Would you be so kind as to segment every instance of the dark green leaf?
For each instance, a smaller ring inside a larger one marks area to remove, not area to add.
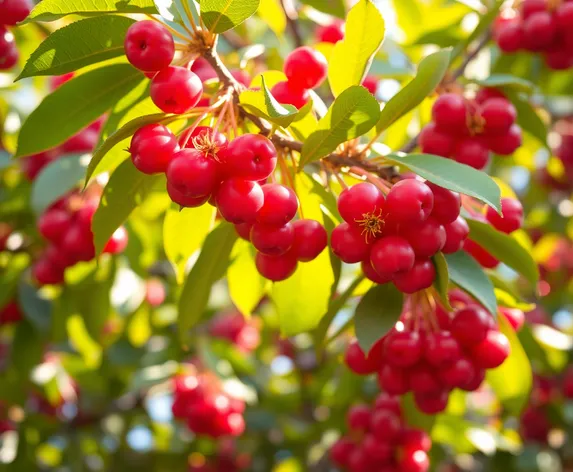
[[[493,74],[485,79],[475,80],[475,83],[484,87],[501,88],[531,93],[535,85],[529,81],[519,77],[508,74]]]
[[[235,27],[243,22],[255,13],[259,6],[260,0],[201,0],[200,5],[201,17],[210,31],[217,33],[221,33]]]
[[[479,264],[468,254],[464,251],[459,251],[445,256],[451,280],[469,293],[474,297],[495,317],[497,313],[497,303],[493,285]]]
[[[17,370],[22,379],[27,379],[30,370],[40,362],[44,351],[44,348],[41,337],[30,322],[26,320],[22,320],[17,326],[13,341],[11,356],[12,364]]]
[[[140,82],[144,79],[143,75],[129,64],[114,64],[87,72],[65,83],[45,98],[42,102],[29,116],[21,128],[18,139],[17,157],[34,154],[55,147],[97,119]]]
[[[305,142],[302,149],[300,167],[304,166],[310,162],[318,160],[334,150],[340,144],[365,134],[374,126],[378,119],[380,112],[379,104],[376,100],[364,87],[356,85],[347,89],[337,97],[325,116],[319,120],[317,128],[308,138]]]
[[[104,190],[100,203],[92,222],[93,237],[97,255],[101,252],[111,236],[137,206],[142,203],[155,186],[160,185],[164,180],[164,175],[147,175],[140,172],[133,166],[132,161],[128,160],[121,164],[112,175]]]
[[[470,238],[488,251],[496,258],[524,276],[533,286],[537,283],[539,276],[538,267],[532,256],[530,251],[520,244],[516,239],[511,236],[494,229],[492,225],[468,218],[467,221],[470,227]]]
[[[20,281],[18,288],[18,302],[26,317],[38,330],[47,333],[51,325],[51,302],[45,298],[32,286],[24,281]]]
[[[407,84],[404,88],[388,101],[380,113],[380,117],[376,126],[377,133],[381,133],[401,117],[420,104],[428,96],[432,93],[442,80],[448,68],[451,50],[449,49],[444,49],[429,55],[420,62],[417,73],[413,80]]]
[[[547,136],[548,126],[543,121],[530,103],[526,100],[521,98],[518,93],[512,90],[503,90],[508,99],[511,100],[517,111],[517,124],[525,131],[530,134],[542,143],[546,147],[548,147],[547,140]]]
[[[222,223],[209,234],[205,240],[199,257],[188,276],[183,287],[179,301],[178,329],[181,342],[185,345],[187,341],[188,332],[201,318],[206,308],[213,284],[223,276],[229,264],[232,250],[237,238],[233,225],[226,223]]]
[[[345,19],[346,15],[346,5],[344,0],[301,0],[302,4],[310,6],[317,10],[342,19]]]
[[[443,157],[427,154],[414,154],[400,155],[392,154],[386,157],[390,161],[404,166],[420,176],[440,186],[466,195],[474,197],[500,211],[501,211],[501,193],[497,184],[485,173],[468,166]]]
[[[440,297],[441,302],[447,309],[451,310],[451,306],[449,300],[448,294],[449,282],[449,274],[447,262],[442,252],[438,252],[432,259],[433,262],[436,269],[436,278],[434,282],[434,285]]]
[[[429,433],[430,433],[436,420],[436,415],[429,415],[422,413],[415,403],[412,392],[402,396],[402,407],[405,419],[408,425],[415,428],[419,428]]]
[[[404,298],[402,293],[391,283],[380,285],[376,285],[369,290],[364,296],[359,303],[354,314],[354,321],[356,336],[359,343],[364,352],[369,352],[376,342],[386,334],[395,324],[398,320],[402,311]]]
[[[0,290],[0,307],[2,307],[12,299],[15,295],[18,283],[22,274],[30,264],[30,256],[25,253],[19,253],[11,256],[7,261],[6,266],[0,264],[0,286],[3,290]]]
[[[89,18],[76,22],[61,28],[52,33],[31,55],[17,80],[27,77],[49,75],[60,75],[77,70],[88,65],[110,59],[124,54],[124,42],[127,29],[135,22],[130,18],[119,16],[112,15]]]
[[[152,14],[157,13],[153,0],[52,0],[44,0],[36,6],[28,17],[24,22],[39,21],[54,21],[58,19],[71,14],[92,15],[100,15],[106,13],[145,13]]]
[[[383,43],[385,34],[385,23],[382,15],[375,4],[369,0],[360,0],[349,12],[345,25],[345,37],[335,45],[329,59],[328,76],[330,86],[334,96],[338,96],[350,86],[361,84],[367,73],[374,56]]]

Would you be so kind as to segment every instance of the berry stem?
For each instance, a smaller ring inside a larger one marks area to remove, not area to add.
[[[301,33],[299,29],[298,19],[298,15],[295,8],[290,0],[281,0],[280,3],[285,15],[290,30],[296,47],[300,47],[304,45]]]
[[[382,193],[386,195],[390,190],[390,186],[386,185],[382,178],[371,174],[371,173],[359,167],[354,166],[349,169],[349,171],[357,175],[365,177],[365,178],[379,189]]]
[[[157,18],[150,14],[146,14],[147,17],[152,20],[159,23],[164,27],[170,31],[172,35],[177,37],[184,41],[185,43],[189,42],[191,38],[184,35],[170,26],[168,24],[164,23]]]
[[[185,13],[191,25],[194,33],[198,30],[193,14],[189,6],[188,0],[183,0],[182,2]]]

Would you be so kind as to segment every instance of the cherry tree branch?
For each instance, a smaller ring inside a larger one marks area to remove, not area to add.
[[[291,31],[295,44],[296,48],[303,46],[304,44],[297,20],[298,20],[298,15],[292,1],[288,0],[281,0],[280,2],[286,18],[288,27]]]

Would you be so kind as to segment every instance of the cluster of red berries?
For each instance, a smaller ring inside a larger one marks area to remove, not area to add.
[[[190,458],[190,463],[188,472],[237,472],[248,469],[251,465],[252,460],[250,454],[246,453],[238,453],[236,446],[232,440],[224,440],[217,443],[218,449],[214,455],[207,457],[197,454],[193,454]]]
[[[127,31],[124,45],[127,58],[133,66],[145,73],[147,77],[151,78],[150,95],[156,106],[166,113],[183,114],[197,105],[203,95],[203,86],[201,80],[195,73],[184,67],[171,65],[175,54],[175,46],[173,38],[168,29],[160,23],[150,20],[134,23]]]
[[[326,59],[323,54],[316,50],[307,46],[303,46],[296,49],[289,53],[285,60],[283,69],[288,81],[279,82],[272,87],[271,92],[275,99],[282,104],[289,104],[294,106],[299,109],[303,107],[308,101],[310,97],[309,90],[320,86],[326,78],[327,74],[328,64]]]
[[[11,300],[0,308],[0,326],[17,323],[23,319],[23,314],[16,300]]]
[[[521,128],[516,124],[517,112],[515,108],[500,91],[490,88],[479,90],[474,100],[467,99],[463,95],[455,93],[445,93],[436,100],[432,108],[432,122],[425,126],[420,134],[419,143],[422,152],[446,157],[481,170],[488,164],[490,151],[502,155],[510,155],[520,147],[522,142]]]
[[[465,220],[460,216],[461,200],[460,195],[429,182],[424,182],[414,179],[405,179],[395,184],[386,196],[372,183],[364,182],[346,189],[339,195],[338,210],[345,221],[334,229],[331,236],[331,246],[333,253],[346,263],[362,263],[362,269],[366,277],[378,284],[392,282],[403,293],[412,293],[430,287],[435,279],[435,268],[430,258],[440,251],[447,254],[456,252],[461,249],[469,233],[469,228]]]
[[[220,314],[212,318],[209,323],[209,334],[213,337],[227,340],[237,347],[241,351],[248,353],[253,351],[260,345],[260,327],[257,318],[246,319],[239,311],[234,313],[226,313]]]
[[[242,434],[245,428],[245,422],[243,416],[245,405],[244,401],[227,394],[223,389],[219,381],[213,374],[194,372],[174,378],[174,401],[172,407],[172,411],[175,418],[186,421],[188,428],[196,434],[217,438],[227,436],[238,436]]]
[[[99,195],[82,195],[77,192],[73,192],[63,197],[50,206],[40,217],[37,223],[39,232],[47,241],[48,245],[41,257],[36,261],[32,269],[32,273],[35,279],[40,285],[55,284],[63,284],[65,269],[72,266],[81,261],[90,261],[96,257],[91,226],[93,217],[99,204]],[[128,243],[128,234],[123,226],[115,231],[105,247],[104,252],[112,254],[122,253]]]
[[[543,55],[548,68],[559,70],[567,69],[573,66],[573,3],[569,0],[562,2],[556,2],[549,0],[523,0],[517,10],[507,10],[495,21],[493,32],[494,39],[501,50],[506,53],[514,53],[520,50],[525,50]]]
[[[18,62],[19,54],[14,36],[6,26],[14,26],[25,19],[29,14],[33,6],[31,0],[3,0],[0,4],[0,70],[7,70],[12,68]]]
[[[379,472],[425,472],[429,469],[430,463],[428,453],[432,445],[430,437],[424,431],[409,427],[404,424],[399,398],[382,392],[376,399],[372,407],[362,404],[351,407],[347,414],[347,423],[349,434],[339,439],[330,449],[330,457],[336,465],[350,472],[362,472],[366,471]]]
[[[414,297],[408,297],[400,322],[390,332],[380,339],[366,356],[356,341],[350,344],[345,355],[346,364],[354,372],[361,375],[377,373],[380,387],[390,395],[401,395],[412,391],[417,407],[426,414],[434,414],[442,411],[446,408],[450,392],[455,388],[473,392],[479,388],[485,377],[485,371],[500,366],[509,355],[510,348],[508,338],[500,332],[491,315],[461,290],[455,290],[450,293],[450,299],[456,310],[451,314],[437,303],[433,311],[428,310],[432,303],[422,303]]]

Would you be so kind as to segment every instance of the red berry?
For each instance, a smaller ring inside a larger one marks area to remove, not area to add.
[[[416,406],[424,413],[428,415],[433,415],[443,411],[446,409],[449,397],[448,391],[441,391],[441,392],[423,395],[414,393],[414,398]],[[427,461],[427,455],[421,451],[416,451],[423,453]],[[426,468],[419,470],[427,470]],[[407,471],[411,469],[403,469]],[[410,470],[416,470],[415,468]]]
[[[436,393],[440,392],[443,388],[435,371],[432,367],[427,364],[422,362],[414,366],[409,372],[410,380],[410,389],[416,394],[423,395]]]
[[[415,251],[407,240],[398,236],[388,236],[378,240],[374,243],[370,252],[370,259],[372,266],[376,272],[384,278],[392,278],[399,274],[405,273],[413,268],[415,260]]]
[[[360,404],[361,405],[354,405],[348,410],[346,419],[349,429],[355,431],[367,431],[370,425],[371,420],[372,416],[372,412],[369,406]]]
[[[78,133],[69,139],[63,144],[61,146],[62,153],[85,153],[93,151],[99,139],[99,132],[88,127]]]
[[[452,363],[460,356],[461,351],[459,344],[449,331],[440,331],[436,333],[428,333],[425,338],[424,355],[425,359],[432,365],[436,367],[442,367]]]
[[[324,227],[317,220],[303,219],[293,222],[294,232],[294,242],[291,250],[298,260],[302,262],[308,262],[313,260],[321,254],[328,244],[328,236]]]
[[[55,208],[48,210],[41,215],[38,221],[38,229],[41,235],[50,242],[59,242],[64,236],[71,223],[71,216],[67,211]]]
[[[465,134],[467,131],[468,107],[466,101],[463,96],[452,93],[447,93],[440,96],[435,102],[432,108],[432,117],[438,128],[447,133],[454,134]]]
[[[376,95],[378,84],[378,78],[375,76],[371,75],[367,75],[364,79],[362,83],[362,87],[363,85],[372,95]]]
[[[456,161],[462,164],[464,164],[479,170],[484,169],[489,160],[489,151],[484,141],[481,139],[474,137],[467,137],[458,142],[452,157]]]
[[[376,367],[367,357],[356,340],[353,340],[348,346],[345,353],[345,362],[349,369],[355,373],[361,375],[366,375],[375,372]]]
[[[104,247],[103,252],[113,254],[118,254],[124,251],[127,246],[128,242],[128,234],[125,228],[121,226],[114,232],[109,240]]]
[[[400,471],[403,472],[427,472],[430,466],[430,462],[428,457],[426,453],[422,450],[405,450],[399,463]],[[425,400],[424,405],[429,405],[429,401]],[[437,411],[442,411],[443,407],[442,409]],[[447,399],[447,393],[446,396]]]
[[[287,81],[283,81],[275,84],[271,89],[271,94],[279,103],[292,105],[300,110],[310,100],[310,94],[308,90],[294,86],[294,85]]]
[[[378,374],[378,382],[381,388],[387,393],[391,395],[401,395],[406,393],[410,390],[409,383],[408,372],[401,368],[391,366],[388,364],[382,367]]]
[[[270,225],[282,225],[291,221],[296,214],[299,205],[297,196],[292,189],[283,185],[275,183],[269,183],[261,186],[264,196],[264,203],[257,215],[257,222]]]
[[[27,18],[33,7],[31,0],[3,0],[0,4],[0,21],[2,25],[15,25]]]
[[[276,282],[284,280],[294,274],[297,266],[297,261],[290,251],[280,256],[269,256],[258,252],[255,259],[257,269],[262,276],[272,281]]]
[[[520,6],[521,16],[525,19],[529,18],[533,14],[539,12],[548,11],[548,0],[523,0]]]
[[[524,41],[527,48],[534,51],[541,50],[551,45],[555,38],[557,33],[557,28],[556,23],[553,18],[552,14],[547,11],[542,11],[531,14],[523,23],[523,27]]]
[[[10,301],[3,306],[0,310],[0,326],[8,324],[17,323],[23,319],[23,315],[16,301]],[[0,434],[2,434],[1,426],[0,428]],[[4,357],[1,354],[0,357]]]
[[[332,23],[327,25],[319,26],[316,30],[316,37],[318,42],[336,43],[344,38],[344,22],[341,20],[336,20]]]
[[[446,241],[442,251],[445,254],[450,254],[461,250],[470,232],[469,227],[466,221],[462,216],[458,216],[458,218],[452,223],[444,226],[446,234]]]
[[[256,249],[265,255],[278,256],[286,253],[291,247],[294,241],[294,229],[292,224],[288,223],[282,226],[272,226],[259,223],[255,223],[251,230],[250,239]]]
[[[474,377],[476,371],[472,362],[466,358],[460,357],[455,362],[444,368],[438,371],[440,378],[444,385],[450,388],[462,388],[469,384]]]
[[[381,462],[387,462],[392,458],[393,454],[393,449],[390,443],[386,442],[381,442],[376,436],[372,434],[367,434],[364,438],[362,442],[362,447],[366,455],[375,460]]]
[[[438,222],[444,225],[454,222],[459,217],[461,206],[461,198],[459,193],[444,188],[430,182],[426,182],[426,184],[432,191],[434,198],[434,205],[431,214]]]
[[[35,280],[41,285],[58,285],[64,283],[64,269],[61,268],[54,265],[49,261],[45,259],[40,259],[33,265],[32,270],[32,274]]]
[[[229,175],[255,181],[265,179],[270,176],[276,167],[277,157],[276,150],[269,139],[261,135],[250,134],[246,134],[236,138],[228,144],[226,148],[219,153],[219,160],[225,166],[225,170]]]
[[[43,258],[48,261],[55,266],[61,269],[64,269],[73,265],[78,261],[73,255],[68,252],[61,250],[58,246],[54,245],[49,245],[44,254]]]
[[[259,184],[253,181],[236,178],[225,180],[220,186],[216,195],[216,203],[219,210],[224,219],[234,224],[255,222],[257,211],[263,206],[264,200],[263,192]]]
[[[54,76],[50,77],[50,90],[53,91],[60,87],[62,85],[67,82],[73,78],[75,74],[72,72],[58,76]]]
[[[469,347],[478,344],[484,340],[489,329],[491,329],[494,325],[491,315],[484,309],[476,305],[472,305],[461,309],[457,310],[451,324],[451,331],[453,336],[465,347]]]
[[[455,141],[454,137],[438,128],[438,127],[435,123],[431,122],[424,127],[420,133],[419,138],[419,144],[420,148],[423,153],[432,154],[445,157],[449,157],[453,152]]]
[[[210,126],[198,126],[194,129],[184,131],[180,136],[178,142],[181,147],[189,148],[193,147],[198,150],[202,151],[209,156],[216,154],[227,145],[227,139],[225,135],[219,132],[214,131]]]
[[[417,258],[427,258],[431,257],[441,250],[444,246],[446,241],[446,232],[443,225],[439,224],[435,218],[430,217],[422,223],[408,227],[402,232],[403,237],[409,242],[414,251]]]
[[[431,450],[432,442],[430,436],[424,431],[416,429],[409,428],[404,430],[403,430],[400,441],[400,445],[405,448],[411,450],[421,450],[427,452]]]
[[[477,390],[481,385],[485,379],[485,369],[479,368],[474,365],[474,376],[470,381],[460,388],[465,391],[472,392]]]
[[[366,453],[362,447],[357,447],[350,456],[349,463],[349,472],[360,472],[370,470],[373,461],[372,458],[368,457]]]
[[[486,101],[493,98],[506,98],[504,94],[499,90],[495,88],[486,87],[480,89],[477,93],[475,97],[475,103],[482,104]]]
[[[81,224],[73,224],[68,230],[61,243],[61,250],[68,251],[79,261],[89,261],[95,258],[95,248],[93,242],[93,236],[91,230],[82,226]]]
[[[473,347],[471,353],[473,361],[476,365],[485,369],[495,368],[501,365],[510,354],[510,346],[507,337],[502,333],[496,330],[489,330],[485,338],[478,344]]]
[[[376,398],[375,403],[375,410],[387,410],[393,412],[400,417],[402,413],[401,412],[400,398],[396,396],[392,396],[382,391]]]
[[[235,224],[235,229],[238,235],[243,239],[250,242],[250,234],[253,224],[249,223],[242,223],[240,224]]]
[[[487,206],[486,216],[487,220],[498,230],[508,234],[520,229],[523,223],[523,208],[521,204],[518,200],[511,198],[505,198],[501,199],[502,213],[501,217],[492,207]]]
[[[153,102],[156,106],[166,113],[182,114],[188,111],[197,105],[203,93],[203,88],[202,83],[198,76],[184,67],[174,66],[170,66],[159,71],[152,80],[150,88],[150,95]]]
[[[503,314],[506,318],[512,327],[516,332],[520,330],[523,326],[525,322],[525,315],[523,311],[519,309],[515,308],[511,308],[499,307],[499,312]]]
[[[435,268],[431,260],[417,260],[410,271],[397,275],[393,281],[396,288],[404,293],[410,294],[430,287],[434,281],[436,276]]]
[[[169,66],[173,59],[175,51],[174,41],[172,36],[168,29],[160,23],[150,20],[144,20],[136,23],[130,26],[127,32],[124,46],[127,57],[131,64],[140,70],[150,72],[157,72]]]
[[[339,466],[344,467],[349,464],[350,457],[355,448],[355,446],[353,442],[350,438],[342,437],[335,443],[333,445],[330,450],[330,457],[335,464]]]
[[[470,239],[466,239],[464,243],[463,249],[471,255],[482,267],[492,269],[499,265],[499,261],[481,246],[476,243]]]
[[[367,279],[377,284],[383,284],[387,283],[391,281],[394,275],[386,276],[381,275],[374,269],[370,260],[362,261],[361,266],[362,271]]]
[[[326,59],[322,53],[307,46],[303,46],[295,49],[286,57],[284,64],[284,71],[289,83],[298,88],[305,89],[312,89],[319,86],[326,79],[328,64]]]
[[[370,430],[379,442],[384,442],[388,443],[394,441],[399,436],[401,429],[401,424],[400,417],[388,410],[375,410],[371,416],[370,425]]]
[[[428,186],[424,183],[414,179],[406,179],[395,184],[392,188],[387,197],[385,207],[385,212],[394,223],[405,224],[411,224],[420,223],[428,218],[433,208],[434,201],[432,192]]]
[[[506,53],[514,53],[524,47],[525,40],[524,33],[521,21],[517,20],[508,23],[497,33],[497,44],[502,51]]]
[[[16,45],[14,35],[9,31],[2,25],[0,23],[0,70],[6,70],[10,69],[15,66],[17,62],[19,57],[19,53]]]
[[[570,3],[564,3],[558,6],[554,12],[554,19],[557,27],[559,31],[565,34],[569,33],[573,25],[573,3],[569,2]]]
[[[179,192],[190,197],[202,197],[206,195],[210,195],[216,188],[220,182],[219,165],[215,160],[207,156],[202,152],[192,148],[187,148],[179,151],[173,155],[172,159],[167,168],[166,174],[168,182]]]
[[[544,52],[545,61],[548,67],[554,70],[565,70],[571,68],[573,65],[573,53],[571,50],[570,44],[573,43],[573,35],[571,31],[569,33],[572,39],[567,40],[567,36],[565,40],[569,42],[568,44],[559,44]]]
[[[499,136],[492,136],[487,138],[487,143],[491,151],[497,154],[504,155],[509,155],[514,153],[522,144],[522,135],[521,128],[517,125],[512,125],[507,133]]]
[[[395,332],[389,335],[385,344],[385,359],[394,366],[401,367],[407,367],[412,366],[418,362],[421,359],[423,346],[419,333],[414,331],[405,331],[401,332]]]
[[[167,182],[167,191],[169,196],[173,202],[183,207],[189,207],[189,208],[202,206],[204,204],[209,200],[210,196],[208,195],[203,196],[199,197],[190,197],[180,192],[171,185],[170,182]]]
[[[368,182],[363,182],[343,190],[338,199],[337,204],[338,209],[343,219],[348,223],[356,226],[368,228],[365,224],[376,217],[381,217],[385,199],[384,196],[376,186]],[[381,231],[382,223],[381,221],[379,231]]]
[[[361,234],[360,230],[356,229],[345,222],[339,225],[332,231],[330,243],[333,253],[344,262],[349,263],[356,263],[366,259],[370,250],[370,246],[366,241],[365,237]]]
[[[517,117],[517,111],[511,102],[504,98],[491,98],[483,103],[481,108],[480,113],[485,122],[484,125],[484,133],[490,135],[499,135],[506,134],[515,122]]]
[[[232,76],[240,83],[246,87],[250,87],[249,86],[251,82],[251,77],[245,70],[239,69],[233,69],[230,71]]]
[[[140,171],[147,174],[161,173],[166,171],[169,163],[174,155],[179,149],[176,136],[165,126],[158,124],[149,124],[137,130],[131,139],[130,151],[133,164]]]

